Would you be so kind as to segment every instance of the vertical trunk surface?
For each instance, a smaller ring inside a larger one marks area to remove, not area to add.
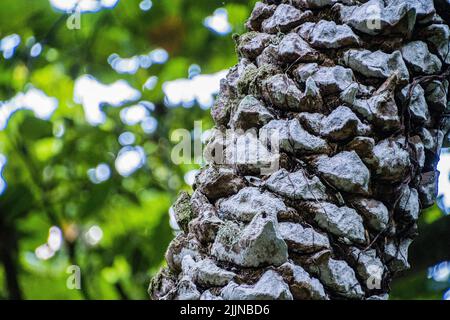
[[[449,130],[448,103],[449,27],[438,11],[449,12],[449,1],[440,1],[437,13],[432,0],[266,0],[257,3],[247,23],[249,32],[235,38],[239,62],[222,82],[220,94],[212,111],[217,128],[207,147],[208,163],[197,176],[193,194],[182,193],[173,207],[181,231],[171,243],[166,254],[167,266],[151,281],[149,292],[151,299],[386,299],[393,275],[408,268],[408,248],[417,232],[417,220],[422,209],[432,205],[436,195],[438,174],[436,166],[444,137]]]

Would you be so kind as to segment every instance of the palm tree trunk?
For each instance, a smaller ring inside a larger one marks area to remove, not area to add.
[[[405,0],[266,0],[257,3],[247,23],[249,32],[235,37],[239,62],[222,82],[220,94],[211,112],[217,128],[207,148],[207,164],[197,176],[193,194],[182,193],[173,207],[181,231],[169,246],[166,255],[167,265],[151,282],[149,292],[151,299],[386,299],[393,276],[409,268],[408,248],[417,233],[417,220],[421,210],[432,205],[436,197],[438,172],[436,166],[443,140],[450,127],[447,102],[450,55],[448,24],[436,13],[433,1]]]

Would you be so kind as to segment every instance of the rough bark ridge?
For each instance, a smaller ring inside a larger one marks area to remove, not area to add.
[[[431,206],[436,195],[438,173],[436,165],[445,134],[449,131],[448,77],[450,28],[437,13],[432,0],[372,0],[368,1],[336,0],[266,0],[257,3],[247,24],[249,32],[235,38],[239,62],[222,82],[220,94],[212,111],[217,130],[208,145],[211,152],[210,162],[197,176],[192,196],[183,193],[173,207],[181,231],[169,246],[166,255],[168,265],[151,281],[149,292],[151,299],[386,299],[393,275],[408,268],[408,247],[417,233],[417,220],[421,209]],[[279,161],[280,169],[267,173],[260,169],[275,159]],[[225,130],[266,129],[234,133],[232,140],[223,138]],[[275,154],[276,149],[267,132],[277,132],[279,155]]]

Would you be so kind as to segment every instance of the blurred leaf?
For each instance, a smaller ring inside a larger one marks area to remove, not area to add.
[[[4,193],[1,197],[0,206],[0,221],[8,222],[10,223],[14,220],[18,218],[23,217],[27,214],[30,213],[31,209],[34,205],[34,198],[32,193],[27,186],[19,184],[9,184]]]
[[[34,140],[38,140],[44,138],[51,137],[53,134],[53,128],[51,122],[39,119],[35,117],[30,116],[26,116],[19,128],[21,134],[25,139]]]
[[[442,210],[435,204],[434,206],[430,208],[425,210],[422,214],[422,218],[425,223],[430,224],[436,221],[443,216]]]

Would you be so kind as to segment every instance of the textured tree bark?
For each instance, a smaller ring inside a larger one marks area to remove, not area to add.
[[[220,94],[211,112],[217,128],[207,147],[208,163],[197,176],[192,196],[182,193],[173,207],[181,231],[169,246],[166,254],[167,266],[151,281],[149,292],[151,299],[386,299],[392,276],[409,268],[408,248],[416,234],[420,210],[432,205],[436,195],[438,174],[436,165],[445,134],[449,131],[448,107],[449,46],[450,28],[437,13],[432,0],[375,0],[367,1],[337,0],[266,0],[257,3],[247,23],[249,32],[235,38],[239,62],[222,82]]]

